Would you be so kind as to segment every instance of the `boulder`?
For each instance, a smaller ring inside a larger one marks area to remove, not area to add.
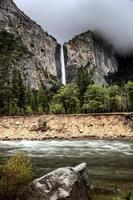
[[[20,196],[18,200],[89,200],[89,180],[85,163],[82,163],[74,168],[72,167],[60,168],[40,178],[33,181],[25,190]]]

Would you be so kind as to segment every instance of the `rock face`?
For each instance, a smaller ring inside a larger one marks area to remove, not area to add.
[[[80,68],[87,69],[88,71],[91,75],[92,79],[95,83],[106,84],[106,78],[111,72],[111,74],[116,72],[118,67],[118,65],[114,55],[111,47],[97,35],[90,31],[87,32],[79,35],[64,45],[65,56],[66,70],[66,75],[67,83],[71,83],[72,82],[74,83],[78,81],[77,79],[79,71]]]
[[[71,167],[63,168],[58,169],[51,173],[50,173],[39,179],[36,179],[21,195],[19,199],[20,200],[89,200],[89,187],[87,171],[85,162],[84,164],[79,165],[74,168]]]
[[[8,39],[13,37],[17,44],[25,49],[25,51],[21,52],[21,56],[15,60],[16,66],[20,71],[24,81],[30,88],[38,89],[39,85],[43,83],[43,84],[49,88],[53,85],[59,80],[61,72],[60,55],[60,46],[55,39],[46,32],[38,25],[23,13],[15,4],[12,0],[0,0],[0,35],[4,33],[5,37],[4,39],[3,37],[4,43],[7,39],[7,33],[8,35]],[[14,49],[12,49],[12,54],[14,53]],[[12,66],[15,64],[13,63],[10,65]],[[16,50],[19,52],[19,49]]]

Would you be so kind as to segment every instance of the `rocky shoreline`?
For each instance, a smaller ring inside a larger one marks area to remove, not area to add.
[[[98,115],[93,115],[40,115],[36,116],[14,117],[0,117],[0,140],[39,140],[58,139],[62,140],[63,139],[70,140],[77,139],[75,140],[88,139],[107,139],[111,140],[116,139],[120,139],[124,140],[129,139],[133,139],[132,119],[130,114],[103,114]]]
[[[107,139],[112,140],[117,139],[122,140],[133,139],[133,124],[131,114],[106,114],[84,115],[40,115],[36,116],[14,117],[0,117],[0,140],[43,140],[58,139],[62,140],[63,139],[70,140],[77,139],[75,140],[88,139]]]

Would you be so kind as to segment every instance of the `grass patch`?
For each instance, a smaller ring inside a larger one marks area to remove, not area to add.
[[[9,158],[1,169],[0,178],[0,199],[5,200],[14,200],[16,199],[18,194],[32,181],[33,175],[33,169],[31,161],[32,160],[25,155],[26,154],[20,153],[16,153],[16,154]]]

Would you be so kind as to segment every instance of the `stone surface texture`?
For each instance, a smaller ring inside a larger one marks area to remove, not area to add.
[[[57,81],[59,81],[61,75],[60,52],[60,46],[55,39],[42,29],[37,23],[32,20],[27,16],[17,7],[13,1],[14,0],[0,0],[0,32],[4,31],[10,33],[15,37],[20,39],[25,47],[27,48],[28,53],[26,53],[22,57],[18,62],[17,64],[23,78],[26,84],[30,86],[30,88],[34,89],[38,89],[38,88],[41,82],[42,83],[49,88],[50,87]]]
[[[90,31],[86,31],[88,32],[81,34],[77,36],[67,43],[65,43],[64,48],[65,57],[66,69],[66,75],[67,83],[73,83],[77,82],[78,75],[78,71],[81,67],[86,68],[87,68],[88,72],[91,73],[92,79],[95,83],[100,84],[98,83],[103,84],[103,85],[107,83],[106,79],[110,73],[112,73],[111,74],[116,72],[118,68],[118,64],[115,58],[113,50],[111,46],[104,41],[101,37],[94,33]]]
[[[32,184],[28,186],[26,190],[22,193],[19,199],[20,200],[89,200],[89,180],[85,163],[82,163],[74,168],[72,167],[60,168],[46,175],[45,176],[35,180]]]

